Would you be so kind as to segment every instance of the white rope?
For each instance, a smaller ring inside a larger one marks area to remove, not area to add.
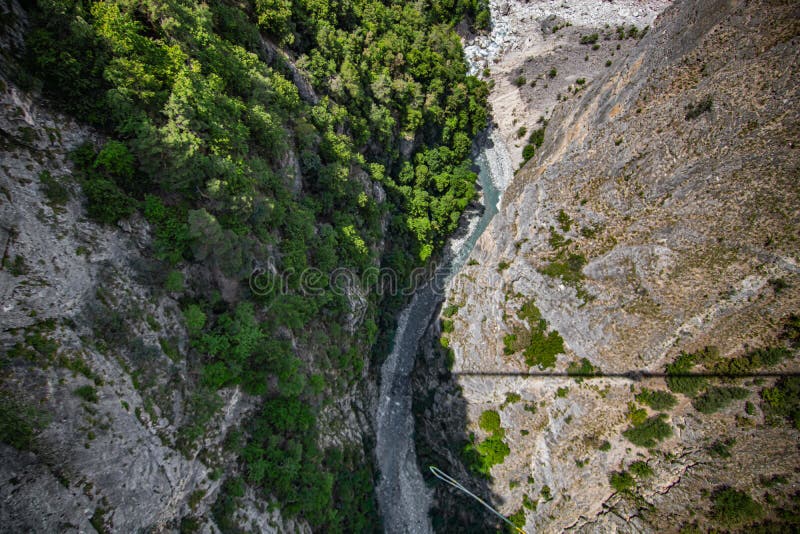
[[[518,532],[522,534],[527,534],[524,530],[518,527],[479,497],[470,491],[453,478],[434,466],[428,466],[433,475],[448,484],[465,493],[480,503],[495,515],[513,528]]]

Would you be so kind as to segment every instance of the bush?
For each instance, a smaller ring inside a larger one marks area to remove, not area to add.
[[[696,103],[691,103],[687,104],[686,109],[685,120],[689,121],[698,117],[702,114],[711,110],[713,102],[713,97],[709,94]]]
[[[666,366],[666,382],[670,390],[677,393],[681,393],[691,397],[696,396],[701,389],[705,387],[706,382],[706,378],[702,376],[686,376],[691,373],[696,361],[696,355],[682,352],[674,362]]]
[[[527,132],[527,128],[524,126],[522,126],[517,130],[516,135],[518,139],[523,137],[525,136]]]
[[[599,37],[599,33],[593,33],[593,34],[581,36],[580,40],[580,44],[594,44],[598,41]]]
[[[494,433],[500,430],[501,426],[501,422],[500,417],[498,412],[494,410],[487,410],[482,413],[479,419],[479,424],[480,428],[489,433]]]
[[[609,451],[611,448],[611,443],[606,440],[605,440],[598,446],[598,450],[605,452]]]
[[[548,73],[548,77],[552,79],[556,77],[558,72],[556,68],[552,67]]]
[[[620,492],[628,491],[635,486],[635,481],[631,474],[625,471],[612,473],[609,479],[611,486],[615,491]]]
[[[732,402],[746,398],[750,394],[749,390],[739,387],[713,387],[692,401],[693,407],[702,413],[707,414],[713,413],[723,409],[730,405]]]
[[[747,493],[730,488],[724,488],[716,493],[714,497],[713,514],[714,519],[724,526],[729,527],[734,527],[755,522],[763,517],[764,513],[763,507],[757,502]]]
[[[88,385],[83,386],[79,387],[72,392],[86,402],[97,403],[99,399],[96,389],[92,386]]]
[[[87,213],[89,217],[101,223],[112,224],[131,215],[136,210],[136,202],[125,194],[114,182],[104,178],[91,178],[82,183],[83,191],[87,198]]]
[[[185,309],[183,313],[187,328],[188,331],[191,336],[195,336],[199,335],[205,325],[206,319],[206,315],[202,310],[200,306],[195,304],[191,304]]]
[[[167,276],[165,283],[165,289],[170,292],[180,292],[184,290],[184,277],[183,273],[179,271],[173,270]]]
[[[578,377],[575,381],[580,382],[582,377],[587,377],[598,376],[600,372],[599,368],[594,367],[588,359],[582,358],[581,360],[570,363],[567,369],[567,374],[570,376]]]
[[[767,421],[773,425],[788,421],[792,423],[796,429],[800,430],[800,377],[790,376],[780,378],[774,387],[764,388],[761,393],[762,398],[764,402],[763,407]]]
[[[514,81],[514,85],[518,86],[516,87],[521,87],[525,85],[526,84],[526,80],[525,76],[519,75]]]
[[[531,144],[527,144],[523,149],[522,155],[524,162],[526,162],[532,158],[535,154],[536,149],[535,145]]]
[[[654,410],[659,411],[669,410],[675,407],[677,403],[677,398],[667,391],[655,390],[650,390],[644,387],[641,392],[635,397],[638,402],[645,404]]]
[[[24,405],[5,392],[0,391],[0,441],[22,451],[29,451],[35,448],[37,435],[49,422],[43,413],[30,407]]]
[[[70,198],[68,189],[51,175],[48,171],[45,170],[40,173],[39,177],[42,184],[42,190],[51,206],[63,206]]]
[[[646,462],[642,461],[634,461],[629,467],[630,471],[635,477],[640,478],[648,478],[654,475],[654,471]]]
[[[664,421],[667,419],[665,414],[659,414],[649,418],[640,425],[630,427],[623,432],[623,436],[627,438],[633,444],[641,447],[650,448],[655,447],[658,442],[672,436],[672,429],[670,425]]]

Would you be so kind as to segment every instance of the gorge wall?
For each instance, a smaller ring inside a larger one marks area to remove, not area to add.
[[[507,188],[499,211],[449,291],[438,322],[431,327],[416,376],[420,462],[433,462],[493,501],[506,516],[536,532],[742,528],[749,524],[793,524],[797,507],[798,430],[791,417],[796,405],[797,317],[800,296],[799,77],[800,11],[792,2],[678,1],[660,15],[643,38],[639,34],[626,51],[614,45],[629,38],[629,26],[601,28],[583,46],[617,51],[601,73],[573,86],[549,117],[542,143]],[[458,519],[474,524],[480,515],[477,506],[441,488],[437,492],[441,531]],[[731,518],[725,503],[729,497],[749,512]]]

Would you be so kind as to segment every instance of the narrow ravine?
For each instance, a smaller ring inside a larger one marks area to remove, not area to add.
[[[417,288],[411,301],[400,316],[392,350],[381,369],[380,397],[377,414],[376,454],[381,477],[377,490],[377,494],[386,532],[432,533],[431,521],[428,515],[431,497],[418,467],[414,441],[410,376],[420,340],[443,298],[445,285],[463,265],[478,239],[496,213],[500,196],[512,173],[507,151],[493,132],[489,130],[483,141],[476,162],[480,170],[479,181],[482,188],[484,209],[482,213],[465,217],[463,237],[451,239],[448,245],[443,264],[439,266],[431,280],[422,287]]]

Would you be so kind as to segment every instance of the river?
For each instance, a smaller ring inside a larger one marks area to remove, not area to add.
[[[376,455],[380,474],[377,495],[386,533],[430,533],[432,529],[429,513],[431,497],[418,466],[414,442],[414,425],[412,413],[412,391],[410,379],[420,340],[433,317],[434,312],[443,300],[446,285],[464,264],[480,236],[496,213],[501,193],[513,175],[507,150],[496,133],[491,131],[485,136],[475,161],[479,168],[479,182],[482,188],[484,209],[482,213],[464,216],[461,235],[450,240],[446,247],[444,261],[437,269],[431,281],[416,290],[411,301],[400,315],[391,352],[381,368],[380,398],[377,413],[376,442]]]

